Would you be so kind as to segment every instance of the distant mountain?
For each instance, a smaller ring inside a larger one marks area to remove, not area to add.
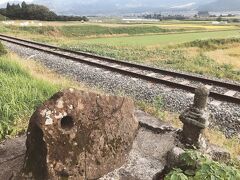
[[[149,13],[164,11],[169,11],[167,10],[174,11],[198,10],[219,11],[229,11],[240,10],[240,0],[25,0],[28,2],[32,2],[32,3],[44,5],[48,7],[53,11],[59,14],[70,15],[119,15],[129,13],[136,13],[151,12]],[[0,2],[0,7],[6,6],[6,2],[7,0],[3,0],[4,4]],[[14,2],[20,2],[23,0],[8,0]]]
[[[201,5],[214,1],[212,0],[170,0],[172,1],[166,0],[86,0],[33,0],[34,3],[42,4],[46,5],[51,9],[60,14],[64,14],[85,15],[108,14],[119,14],[130,13],[153,12],[158,12],[163,10],[172,9],[170,10],[177,9],[191,9],[196,8]]]
[[[240,0],[217,0],[214,2],[203,5],[199,7],[199,10],[214,11],[240,11]]]

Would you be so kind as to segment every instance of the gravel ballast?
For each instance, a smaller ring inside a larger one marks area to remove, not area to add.
[[[164,85],[159,84],[155,84],[142,80],[130,77],[91,66],[73,61],[53,55],[38,51],[32,49],[9,43],[4,42],[4,45],[10,50],[25,58],[27,60],[32,60],[37,61],[60,74],[71,77],[73,79],[93,87],[97,87],[109,93],[118,94],[124,94],[132,97],[138,100],[144,100],[149,102],[153,102],[157,97],[161,97],[161,98],[164,103],[164,108],[169,111],[176,112],[181,112],[189,106],[193,101],[193,94],[182,90],[176,89],[171,88]],[[219,105],[212,105],[212,100],[210,99],[208,106],[212,115],[210,127],[218,128],[228,137],[236,135],[240,138],[240,105],[224,102]]]

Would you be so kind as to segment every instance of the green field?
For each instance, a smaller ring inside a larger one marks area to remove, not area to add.
[[[136,47],[143,46],[141,47],[148,46],[162,46],[160,47],[176,44],[183,43],[196,40],[203,40],[215,38],[231,38],[233,37],[240,38],[240,30],[234,30],[230,31],[223,31],[207,32],[187,33],[179,33],[156,35],[135,36],[129,37],[118,37],[100,38],[96,38],[84,40],[80,40],[78,41],[83,42],[89,44],[102,44],[118,46],[132,46]]]
[[[234,30],[240,28],[235,25],[214,25],[208,24],[204,22],[200,23],[195,23],[187,22],[187,23],[171,21],[169,22],[149,23],[145,24],[137,23],[132,24],[126,23],[90,23],[68,22],[51,22],[29,21],[13,21],[9,22],[7,21],[2,23],[0,26],[0,33],[12,33],[20,35],[26,33],[36,35],[50,35],[54,36],[55,35],[65,37],[74,37],[74,38],[78,37],[85,38],[93,36],[101,37],[102,36],[120,35],[124,36],[129,35],[157,34],[161,33],[178,32],[204,31]],[[29,24],[25,26],[22,26],[22,23],[27,23]],[[5,23],[12,23],[8,25]],[[41,26],[38,25],[41,24]]]
[[[63,37],[70,37],[75,38],[80,37],[84,37],[114,35],[120,35],[124,36],[129,35],[150,34],[160,33],[173,32],[180,32],[188,30],[183,28],[182,29],[176,28],[177,29],[171,28],[162,28],[158,26],[146,26],[148,25],[142,26],[137,26],[139,25],[131,26],[109,26],[111,25],[104,26],[92,24],[90,25],[84,25],[86,24],[80,25],[67,25],[59,26],[61,25],[53,26],[41,26],[43,27],[35,26],[18,26],[14,24],[15,25],[8,26],[4,26],[0,27],[0,32],[3,33],[9,33],[22,34],[26,33],[34,35],[55,35]]]

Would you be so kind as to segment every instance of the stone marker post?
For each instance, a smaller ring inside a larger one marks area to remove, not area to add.
[[[194,103],[191,107],[186,110],[180,115],[180,119],[183,123],[183,129],[182,133],[183,137],[183,142],[188,146],[197,148],[206,147],[206,145],[202,136],[204,130],[209,124],[209,112],[207,108],[207,104],[209,92],[207,88],[203,86],[198,88],[197,88],[195,92]]]
[[[21,172],[18,179],[37,179],[41,180],[56,179],[72,179],[76,180],[97,179],[119,167],[125,163],[126,156],[130,150],[138,127],[138,123],[134,115],[134,104],[132,100],[123,97],[109,96],[105,96],[93,93],[85,92],[73,89],[69,89],[57,93],[36,110],[30,121],[27,133],[27,149],[24,167]]]

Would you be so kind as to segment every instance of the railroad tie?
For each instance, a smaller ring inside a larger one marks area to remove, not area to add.
[[[229,96],[233,96],[238,92],[231,90],[227,91],[224,95]]]

